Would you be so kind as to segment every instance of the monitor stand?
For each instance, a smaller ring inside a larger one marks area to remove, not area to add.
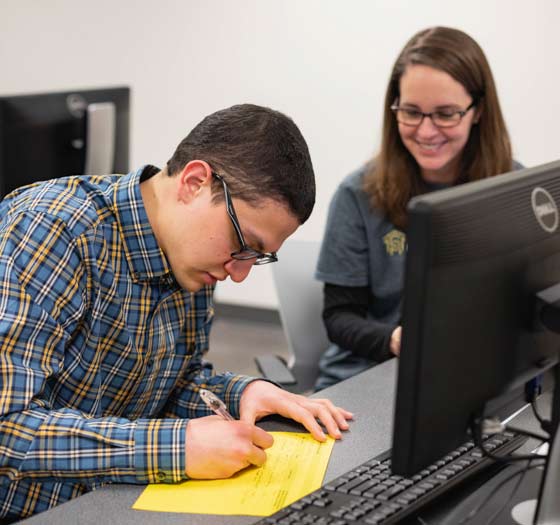
[[[555,431],[552,443],[549,447],[546,465],[536,463],[523,476],[520,484],[521,473],[525,468],[528,462],[517,462],[505,468],[486,483],[480,487],[460,504],[442,521],[440,525],[471,525],[484,524],[491,520],[492,525],[556,525],[560,523],[560,455],[560,432]],[[555,384],[552,406],[552,428],[557,430],[558,413],[560,409],[560,364],[554,366]],[[495,490],[493,496],[486,501]],[[466,519],[477,511],[470,519]],[[535,455],[535,461],[540,456]],[[518,471],[520,475],[514,476]]]
[[[472,525],[485,524],[492,520],[492,525],[533,525],[534,514],[541,481],[543,474],[543,467],[537,467],[528,471],[524,476],[522,482],[515,492],[514,499],[509,501],[512,494],[519,480],[519,476],[511,477],[516,473],[523,470],[524,465],[512,465],[505,468],[487,482],[480,487],[454,509],[443,521],[441,525]]]

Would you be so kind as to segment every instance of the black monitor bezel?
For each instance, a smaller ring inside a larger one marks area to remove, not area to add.
[[[9,148],[10,140],[8,134],[13,133],[17,126],[37,126],[39,134],[44,132],[45,128],[59,129],[63,126],[72,126],[76,128],[76,134],[81,135],[85,127],[87,105],[105,102],[115,103],[116,119],[114,165],[113,173],[127,173],[129,168],[130,132],[130,106],[131,90],[129,86],[118,85],[94,88],[36,93],[7,95],[0,96],[0,198],[19,186],[32,182],[71,175],[82,174],[78,171],[66,173],[62,171],[50,168],[44,164],[54,157],[52,151],[42,163],[40,154],[33,162],[33,173],[18,171],[18,160],[14,155],[14,148]],[[44,148],[46,144],[29,144],[29,154],[19,161],[25,165],[30,164],[34,148]],[[76,101],[82,101],[84,110],[80,112],[72,108]],[[85,160],[85,148],[82,154]]]
[[[462,290],[454,276],[450,281],[447,276],[455,271],[469,273],[469,260],[462,261],[460,250],[471,243],[491,258],[497,256],[492,253],[492,239],[477,241],[475,233],[470,239],[470,222],[466,222],[456,246],[442,246],[441,232],[448,221],[469,219],[475,232],[483,230],[489,205],[504,206],[498,221],[516,213],[507,206],[519,196],[521,204],[528,207],[523,224],[533,221],[521,235],[527,235],[530,241],[518,240],[514,224],[497,226],[488,221],[487,235],[498,235],[496,242],[503,244],[503,261],[507,261],[505,253],[526,242],[535,243],[531,249],[538,250],[539,243],[548,243],[547,248],[555,251],[560,238],[559,230],[552,234],[542,231],[530,208],[530,189],[542,185],[556,195],[555,201],[560,203],[560,183],[551,188],[551,181],[560,175],[560,161],[532,168],[521,170],[417,197],[411,200],[409,206],[408,247],[405,276],[402,324],[403,334],[396,395],[393,441],[393,472],[403,475],[412,475],[468,439],[469,418],[484,411],[486,403],[518,387],[532,377],[553,366],[558,360],[557,350],[551,348],[551,335],[539,336],[538,348],[525,353],[523,347],[531,346],[533,342],[514,340],[515,358],[508,362],[504,348],[484,357],[480,374],[473,372],[475,365],[464,352],[452,358],[471,371],[473,384],[469,386],[454,367],[454,363],[439,367],[436,354],[445,361],[442,349],[430,348],[430,339],[438,337],[429,332],[439,331],[430,317],[442,312],[442,301],[433,290],[444,283],[449,283],[448,294],[454,294],[453,287]],[[452,314],[458,312],[475,317],[474,327],[479,326],[483,320],[473,308],[455,304],[450,308],[447,322],[459,327],[461,322],[450,318]],[[511,284],[515,269],[491,292],[517,293],[517,284]],[[457,265],[446,274],[437,265],[442,264],[438,257],[446,264]],[[496,346],[503,346],[500,333],[494,334]],[[461,210],[470,208],[475,215],[460,216]],[[508,314],[496,313],[502,323]],[[471,274],[469,286],[477,285]],[[490,268],[487,278],[498,270]],[[461,384],[461,392],[453,390]],[[546,287],[546,278],[539,285]],[[435,346],[442,346],[440,338]],[[442,325],[446,323],[444,311]],[[471,396],[468,389],[477,394]],[[430,417],[438,421],[432,424]],[[560,258],[560,245],[557,251]]]

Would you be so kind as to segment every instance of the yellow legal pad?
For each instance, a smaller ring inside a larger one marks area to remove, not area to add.
[[[268,460],[261,468],[251,467],[242,471],[231,478],[223,480],[191,480],[178,484],[149,484],[131,508],[138,510],[207,514],[234,515],[267,516],[320,487],[323,479],[334,443],[331,437],[324,443],[320,443],[307,433],[271,432],[274,437],[274,445],[266,451]]]

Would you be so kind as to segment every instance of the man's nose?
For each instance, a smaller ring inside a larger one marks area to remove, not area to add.
[[[242,260],[230,259],[224,266],[230,277],[232,281],[237,282],[241,282],[246,279],[254,264],[255,259]]]

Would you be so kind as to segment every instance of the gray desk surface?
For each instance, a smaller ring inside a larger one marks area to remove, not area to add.
[[[321,392],[315,397],[327,397],[336,404],[352,411],[356,415],[349,431],[335,444],[325,477],[325,483],[391,447],[393,411],[397,373],[397,360],[393,359]],[[255,523],[262,518],[243,516],[226,516],[135,511],[131,507],[143,490],[143,485],[114,485],[103,487],[50,510],[18,523],[28,525],[103,525],[107,523],[117,523],[121,525],[144,525],[149,524],[178,525],[247,525]],[[449,497],[427,512],[425,516],[430,524],[437,524],[475,488],[472,484],[463,491]],[[282,418],[261,423],[268,430],[289,430],[302,431],[303,427]],[[529,408],[516,416],[515,423],[518,427],[539,431]],[[551,397],[548,391],[539,402],[543,415],[549,416]],[[534,447],[535,442],[530,440],[518,452],[528,453]]]
[[[345,433],[343,439],[335,444],[325,478],[327,482],[389,448],[391,443],[393,406],[396,382],[397,360],[393,359],[321,392],[319,397],[328,397],[336,404],[353,412],[355,416],[349,431]],[[145,512],[131,509],[132,505],[143,490],[145,486],[131,485],[110,485],[89,493],[55,508],[18,523],[29,525],[81,525],[115,523],[122,525],[141,525],[148,524],[175,525],[243,525],[254,523],[260,519],[254,517]],[[291,429],[301,431],[301,427],[273,421],[262,424],[268,430],[287,430]]]

